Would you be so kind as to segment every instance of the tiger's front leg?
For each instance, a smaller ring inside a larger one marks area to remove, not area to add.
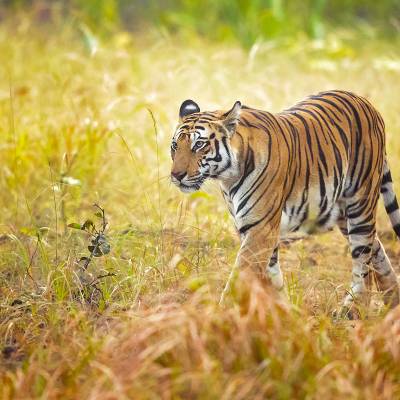
[[[284,284],[282,271],[281,270],[279,260],[279,251],[278,247],[276,247],[273,252],[268,265],[266,269],[266,274],[269,279],[274,287],[278,290],[282,289]]]
[[[227,294],[231,292],[241,274],[249,272],[256,275],[260,280],[265,280],[267,276],[269,282],[273,284],[274,287],[281,288],[283,284],[283,281],[279,266],[277,255],[279,232],[279,224],[274,226],[267,226],[250,229],[241,239],[241,246],[237,256],[235,264],[231,271],[230,275],[220,298],[220,305],[224,302]]]

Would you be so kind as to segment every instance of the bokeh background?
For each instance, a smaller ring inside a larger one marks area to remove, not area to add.
[[[69,19],[75,19],[85,23],[98,33],[106,34],[121,29],[134,33],[140,33],[146,30],[159,30],[169,34],[191,35],[195,34],[217,41],[234,40],[245,46],[252,46],[256,40],[267,40],[304,34],[315,39],[320,39],[339,29],[351,30],[365,38],[381,37],[393,39],[399,32],[400,4],[395,0],[387,0],[378,2],[369,0],[307,0],[302,2],[278,0],[261,0],[247,1],[241,0],[199,1],[177,0],[156,1],[104,0],[67,0],[63,1],[39,0],[2,0],[3,15],[21,10],[31,12],[36,18],[36,22],[41,24],[51,21],[61,23]]]
[[[206,110],[229,109],[237,99],[249,106],[277,112],[310,94],[329,89],[351,90],[368,98],[384,116],[387,133],[387,150],[395,184],[400,195],[400,127],[399,104],[400,82],[400,1],[343,0],[165,1],[90,0],[48,1],[0,1],[0,398],[187,399],[311,398],[400,399],[399,311],[387,314],[379,293],[373,290],[371,307],[362,311],[362,322],[333,321],[332,316],[349,287],[351,260],[347,244],[338,232],[312,237],[282,246],[281,262],[285,277],[285,289],[280,298],[261,289],[256,283],[242,282],[245,296],[230,300],[225,308],[218,307],[219,296],[235,259],[239,242],[217,186],[209,182],[198,192],[185,196],[170,184],[170,144],[181,102],[190,97]],[[105,209],[108,225],[105,233],[111,252],[92,259],[85,271],[82,267],[91,250],[93,235],[76,227],[102,227],[95,202]],[[398,273],[400,250],[382,206],[378,216],[378,232]]]

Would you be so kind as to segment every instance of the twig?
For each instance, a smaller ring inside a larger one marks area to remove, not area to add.
[[[147,108],[152,120],[155,137],[156,148],[157,166],[157,182],[158,196],[159,218],[160,225],[161,247],[161,258],[160,256],[161,265],[163,265],[164,255],[164,245],[163,224],[161,206],[161,197],[160,174],[160,165],[159,154],[158,133],[157,122],[151,109]]]
[[[54,205],[55,219],[55,230],[56,244],[55,248],[56,254],[56,265],[58,265],[58,214],[56,198],[55,191],[55,182],[53,178],[53,175],[51,166],[50,161],[48,161],[50,174],[52,186],[53,201]]]
[[[37,252],[39,244],[39,241],[40,239],[38,235],[35,248],[33,253],[30,258],[29,264],[26,269],[26,273],[28,276],[32,281],[36,287],[36,289],[39,289],[39,287],[37,283],[33,277],[31,273],[31,269],[33,262],[33,260]]]

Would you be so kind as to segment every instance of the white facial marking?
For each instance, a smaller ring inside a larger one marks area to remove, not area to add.
[[[195,104],[188,104],[185,108],[185,112],[188,111],[190,111],[190,113],[197,111],[197,108]]]

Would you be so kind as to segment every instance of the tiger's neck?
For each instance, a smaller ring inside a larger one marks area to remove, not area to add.
[[[241,216],[246,208],[247,197],[251,194],[252,190],[265,173],[268,166],[268,162],[269,158],[267,142],[263,133],[258,131],[245,134],[237,131],[232,141],[232,155],[232,166],[228,175],[219,178],[221,189],[231,215],[237,220],[242,219]]]

